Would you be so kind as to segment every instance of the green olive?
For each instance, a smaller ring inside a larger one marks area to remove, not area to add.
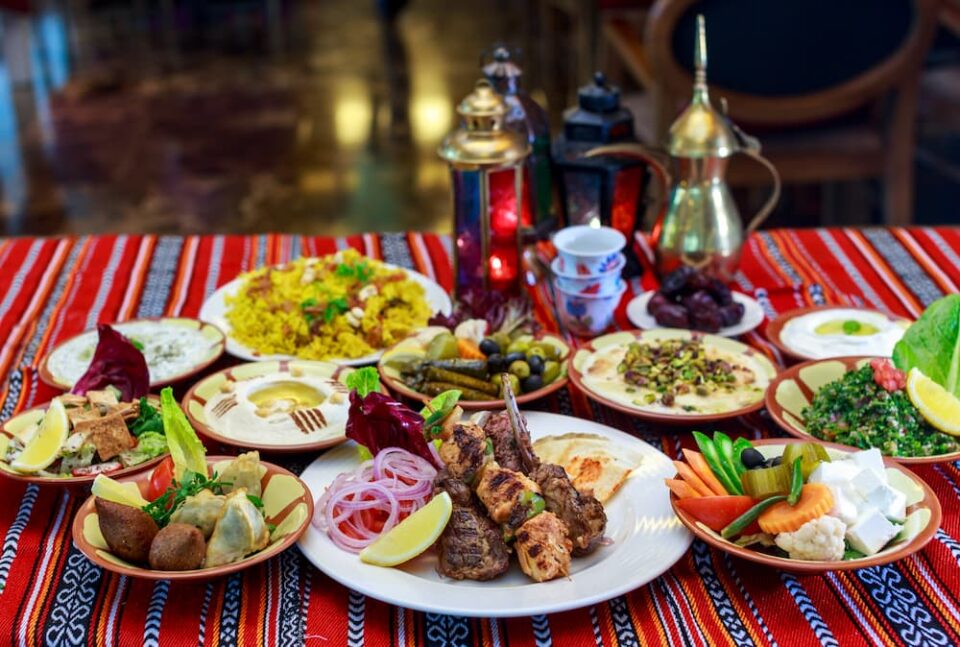
[[[459,357],[459,351],[456,337],[452,334],[448,333],[441,333],[433,338],[429,343],[426,350],[426,357],[433,360],[446,359],[455,359]]]
[[[528,378],[531,372],[529,364],[525,361],[517,360],[510,364],[509,368],[509,372],[520,379]]]
[[[545,358],[549,360],[560,360],[562,355],[561,349],[557,345],[545,341],[541,341],[537,345],[544,350]]]
[[[536,346],[532,346],[526,351],[526,355],[528,359],[534,356],[538,356],[542,359],[547,359],[547,354],[545,349],[538,345]]]
[[[497,373],[492,376],[490,380],[492,384],[493,384],[499,388],[502,384],[502,373]]]
[[[511,343],[511,339],[509,334],[504,332],[497,332],[489,336],[499,345],[501,354],[507,354],[507,349]]]
[[[520,379],[516,375],[510,374],[508,377],[512,390],[514,394],[520,394],[521,390]]]
[[[526,352],[530,346],[530,342],[526,340],[516,340],[511,342],[507,348],[507,353],[520,352],[526,353]]]
[[[546,361],[542,372],[543,384],[549,384],[556,380],[560,374],[560,366],[559,362],[553,361]]]

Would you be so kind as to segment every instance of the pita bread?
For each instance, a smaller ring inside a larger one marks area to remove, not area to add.
[[[564,435],[548,436],[537,440],[533,446],[535,451],[542,461],[559,465],[564,468],[577,490],[584,493],[590,492],[602,503],[608,501],[622,486],[632,471],[638,467],[642,461],[642,456],[637,452],[618,447],[608,438],[594,434],[576,433],[569,433]]]

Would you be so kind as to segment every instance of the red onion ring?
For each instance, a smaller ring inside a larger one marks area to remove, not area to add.
[[[384,448],[372,460],[364,462],[356,470],[338,475],[317,501],[313,524],[326,532],[335,545],[346,551],[357,553],[393,527],[404,518],[421,507],[431,498],[437,470],[426,460],[400,448]],[[370,528],[363,513],[368,511],[387,513],[387,518],[380,529]]]

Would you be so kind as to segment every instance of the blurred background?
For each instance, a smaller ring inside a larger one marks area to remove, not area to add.
[[[564,110],[577,102],[577,91],[600,69],[620,88],[640,140],[656,145],[689,95],[694,12],[707,14],[713,97],[730,94],[729,113],[745,131],[758,137],[784,179],[784,194],[766,226],[960,223],[960,0],[659,0],[546,0],[463,2],[427,0],[0,0],[0,235],[118,232],[192,233],[273,231],[324,234],[415,229],[447,232],[451,227],[450,175],[436,148],[459,121],[454,108],[480,78],[480,55],[498,43],[509,45],[523,71],[522,86],[547,112],[553,132],[560,132]],[[733,166],[728,179],[746,203],[761,204],[766,194],[754,170]]]

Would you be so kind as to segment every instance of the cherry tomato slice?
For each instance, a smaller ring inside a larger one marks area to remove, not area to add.
[[[174,474],[174,465],[171,457],[167,456],[154,470],[151,475],[147,495],[148,500],[153,501],[160,497],[168,488],[172,482]]]

